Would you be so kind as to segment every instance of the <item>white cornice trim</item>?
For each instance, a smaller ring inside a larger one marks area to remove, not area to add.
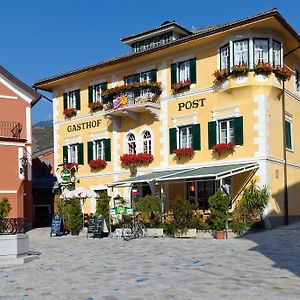
[[[14,99],[14,100],[19,98],[15,96],[14,96],[0,95],[0,99]]]
[[[15,190],[0,190],[0,194],[17,194],[17,191]]]
[[[15,142],[11,142],[7,141],[9,142],[4,142],[0,141],[0,145],[11,146],[25,146],[25,143],[23,142],[19,142],[13,141]]]

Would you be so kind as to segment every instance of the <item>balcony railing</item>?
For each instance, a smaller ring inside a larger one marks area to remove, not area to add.
[[[20,136],[22,129],[22,124],[18,122],[10,121],[0,121],[0,137],[16,138],[20,138]]]
[[[9,235],[13,234],[24,233],[26,232],[24,218],[7,218],[1,219],[0,217],[0,235]]]

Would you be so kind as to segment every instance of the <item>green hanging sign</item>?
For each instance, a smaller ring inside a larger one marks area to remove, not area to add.
[[[62,170],[62,171],[60,175],[63,182],[70,182],[71,180],[71,171],[67,169],[66,169]]]
[[[133,209],[130,208],[122,205],[121,204],[111,209],[110,212],[111,215],[129,215],[133,214]]]

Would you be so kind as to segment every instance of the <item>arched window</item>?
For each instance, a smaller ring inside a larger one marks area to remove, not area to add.
[[[143,150],[144,153],[152,154],[152,146],[151,135],[149,131],[145,131],[142,136]]]
[[[135,135],[131,133],[128,136],[127,140],[128,148],[128,154],[136,154],[136,144]]]

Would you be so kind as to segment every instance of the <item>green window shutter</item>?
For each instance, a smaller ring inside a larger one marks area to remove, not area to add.
[[[173,151],[177,149],[177,129],[175,128],[170,128],[169,131],[169,140],[170,150],[170,154],[173,154]]]
[[[196,83],[196,58],[194,58],[190,60],[190,78],[191,84]]]
[[[104,157],[106,161],[111,161],[111,139],[105,139],[104,142]]]
[[[171,84],[177,83],[177,64],[171,64]]]
[[[196,124],[192,126],[192,148],[195,150],[201,150],[201,137],[200,124]]]
[[[93,147],[94,149],[93,144],[93,142],[91,141],[89,142],[88,143],[88,161],[87,161],[89,164],[90,160],[93,160]]]
[[[76,110],[80,110],[81,106],[80,108],[80,90],[76,90],[75,92],[76,102]]]
[[[151,80],[151,82],[157,82],[157,69],[153,69],[155,70],[151,70],[150,76]]]
[[[69,159],[68,158],[68,146],[63,146],[63,164],[64,162],[68,163]]]
[[[68,108],[67,100],[68,96],[67,93],[63,93],[63,103],[64,111],[67,107]]]
[[[243,145],[243,118],[242,116],[234,119],[234,141],[236,145]]]
[[[93,86],[89,86],[88,89],[88,103],[92,103],[93,101]]]
[[[105,82],[101,84],[101,91],[107,90],[107,86],[108,86],[107,82]]]
[[[285,120],[285,126],[286,142],[286,148],[291,149],[292,149],[292,145],[291,132],[291,123],[289,121]]]
[[[217,123],[214,121],[210,121],[212,122],[208,122],[208,141],[209,149],[212,149],[213,147],[217,142]]]
[[[77,146],[77,150],[78,164],[83,165],[83,143],[79,143]]]

